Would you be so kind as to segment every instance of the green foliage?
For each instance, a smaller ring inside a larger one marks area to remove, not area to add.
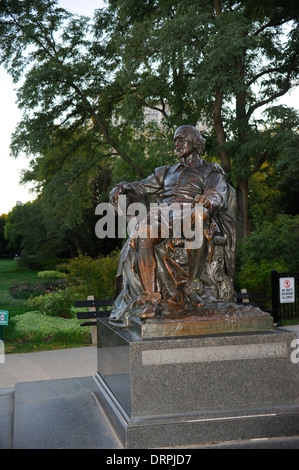
[[[36,270],[40,270],[44,268],[45,260],[61,255],[68,251],[68,243],[65,228],[61,230],[58,237],[53,235],[47,228],[45,220],[46,218],[44,211],[43,199],[38,197],[35,201],[16,206],[9,212],[7,221],[5,227],[5,236],[9,242],[9,248],[20,255],[18,262],[18,266]]]
[[[7,215],[3,213],[0,217],[0,257],[5,258],[10,258],[13,254],[12,250],[8,248],[8,242],[4,235],[5,231],[5,225],[7,221]]]
[[[259,292],[265,304],[271,300],[271,270],[276,270],[280,272],[289,271],[297,271],[299,263],[299,216],[293,216],[284,214],[280,214],[273,222],[267,221],[258,225],[248,238],[242,241],[238,248],[238,255],[236,275],[236,286],[237,290],[245,288]]]
[[[43,271],[38,272],[37,277],[41,279],[64,279],[65,277],[66,276],[62,273],[58,271],[45,270]]]
[[[39,296],[44,295],[49,292],[54,291],[65,289],[68,285],[67,281],[63,280],[57,280],[47,282],[27,283],[23,283],[19,285],[15,285],[10,287],[9,291],[11,296],[15,299],[29,299],[30,297],[34,298]]]
[[[73,308],[74,302],[74,297],[70,289],[66,288],[65,290],[54,292],[50,292],[45,295],[37,296],[39,297],[30,298],[28,301],[28,306],[35,307],[42,313],[46,315],[57,317],[67,318],[71,318],[75,316]]]
[[[75,289],[77,293],[81,295],[81,298],[85,298],[89,295],[94,295],[94,297],[99,299],[112,298],[115,288],[115,283],[118,261],[118,252],[114,252],[105,257],[94,259],[88,256],[80,256],[71,260],[69,264],[70,278],[70,282],[75,283]],[[78,281],[81,283],[76,286]]]
[[[258,292],[260,295],[262,304],[266,307],[270,306],[271,294],[271,271],[276,270],[279,272],[284,272],[287,270],[287,266],[284,262],[270,261],[263,259],[258,263],[251,261],[244,262],[244,263],[237,279],[238,287],[238,291],[244,288],[246,288],[248,292]]]
[[[44,263],[44,270],[54,271],[57,270],[58,272],[57,265],[61,264],[66,263],[68,262],[68,258],[59,257],[56,257],[52,258],[47,258]]]
[[[9,294],[5,292],[0,292],[0,304],[5,306],[7,310],[7,307],[22,307],[26,301],[28,299],[17,298],[19,299],[17,299],[13,297]],[[5,308],[1,308],[4,309],[5,311]],[[28,309],[25,310],[28,311]]]
[[[22,270],[22,268],[32,270],[36,270],[43,269],[45,260],[45,257],[38,252],[36,253],[38,254],[27,254],[22,251],[24,250],[20,250],[21,255],[18,259],[18,265]],[[24,239],[25,241],[25,236]]]
[[[158,0],[148,2],[127,0],[110,0],[105,8],[97,10],[93,19],[76,16],[58,7],[55,1],[25,1],[5,0],[0,3],[0,36],[1,62],[19,85],[17,101],[24,114],[13,136],[11,148],[14,156],[24,152],[32,158],[31,168],[23,174],[23,182],[34,181],[40,196],[35,202],[13,209],[4,227],[9,249],[22,254],[19,265],[36,269],[56,269],[47,265],[47,261],[56,257],[73,257],[84,252],[95,259],[99,254],[106,255],[121,246],[118,240],[98,240],[95,236],[95,205],[106,200],[112,185],[124,180],[133,181],[149,174],[155,167],[174,161],[172,137],[174,128],[184,123],[194,124],[203,119],[212,129],[209,139],[216,144],[209,151],[208,159],[218,158],[227,169],[240,197],[240,237],[247,231],[248,178],[251,184],[249,216],[252,230],[261,224],[264,212],[269,221],[277,211],[296,215],[298,208],[298,112],[277,106],[267,110],[266,123],[256,120],[254,112],[286,93],[299,74],[296,56],[298,48],[298,8],[296,2],[267,1],[257,5],[256,1],[222,2],[208,2],[204,0],[172,1]],[[162,111],[163,127],[144,124],[144,107]],[[265,162],[272,169],[271,178],[258,178]]]
[[[138,133],[134,133],[134,129],[126,130],[125,134],[122,138],[126,139],[126,143],[130,150],[131,155],[134,155],[134,159],[140,167],[143,174],[148,175],[152,173],[156,168],[176,161],[176,156],[174,151],[173,138],[173,131],[168,129],[165,127],[159,127],[153,123],[149,123],[151,124],[139,126]],[[111,186],[122,181],[136,181],[136,174],[132,168],[127,163],[119,159],[113,164],[111,179]]]
[[[7,336],[8,341],[16,340],[20,341],[47,342],[59,342],[63,343],[86,342],[90,342],[90,328],[80,327],[80,323],[77,319],[55,318],[33,311],[35,312],[28,312],[24,314],[15,316],[11,320],[11,326],[10,335]]]
[[[24,284],[13,286],[10,289],[10,295],[15,299],[28,299],[31,297],[37,297],[44,294],[45,292],[45,288],[43,284],[39,283],[35,284]]]
[[[264,159],[271,163],[271,175],[267,182],[267,186],[270,192],[276,191],[276,195],[277,211],[294,215],[298,214],[299,200],[299,113],[296,109],[281,105],[268,108],[263,114],[266,116],[266,125],[264,151]]]
[[[241,245],[241,252],[246,254],[247,259],[257,262],[262,259],[271,260],[279,260],[283,261],[288,265],[288,269],[292,271],[298,269],[299,251],[299,215],[295,216],[281,214],[272,222],[267,221],[259,226]]]
[[[57,271],[64,274],[64,275],[69,274],[70,270],[69,272],[69,260],[66,262],[60,263],[56,265],[56,267]]]
[[[9,304],[3,303],[4,304],[0,304],[0,310],[9,310],[9,321],[8,325],[10,325],[10,319],[14,317],[15,316],[23,314],[29,312],[27,311],[32,311],[35,309],[30,308],[22,303],[22,305],[13,304]],[[9,305],[9,309],[8,307]]]
[[[11,306],[24,305],[25,300],[19,298],[15,298],[11,296],[10,289],[14,286],[19,286],[23,284],[31,285],[37,282],[37,274],[35,271],[31,271],[27,269],[22,268],[18,268],[16,260],[12,260],[0,259],[0,303],[4,305]]]
[[[264,163],[261,167],[259,171],[253,174],[250,179],[249,200],[250,201],[249,208],[249,219],[251,231],[254,231],[257,226],[261,226],[266,220],[271,222],[276,219],[277,215],[280,211],[279,201],[281,194],[275,183],[275,175],[273,167],[267,163]]]

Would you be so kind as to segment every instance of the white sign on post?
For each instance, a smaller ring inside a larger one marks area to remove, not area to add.
[[[295,301],[295,279],[294,277],[290,277],[288,278],[281,278],[279,279],[280,285],[280,303],[294,303]]]

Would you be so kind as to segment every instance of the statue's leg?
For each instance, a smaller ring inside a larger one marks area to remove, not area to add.
[[[203,241],[201,247],[193,249],[187,249],[188,254],[189,270],[189,278],[191,282],[195,280],[199,280],[204,267],[205,263],[208,253],[209,243],[206,237],[203,235]],[[203,224],[202,222],[203,231],[209,227],[210,221],[210,217],[208,212],[206,208],[203,208]],[[192,220],[192,229],[196,226],[194,218]],[[192,215],[192,217],[196,217],[195,211]]]
[[[204,267],[208,252],[208,242],[204,237],[203,242],[201,248],[193,249],[189,249],[187,250],[188,254],[189,274],[189,278],[191,282],[195,280],[199,280]]]
[[[145,291],[150,292],[156,292],[156,273],[157,265],[155,256],[154,251],[155,240],[148,238],[140,238],[139,243],[137,261],[138,259],[138,265],[141,282]]]
[[[140,224],[138,231],[138,239],[137,258],[139,275],[145,293],[142,295],[140,300],[142,301],[147,298],[144,310],[140,317],[143,318],[151,318],[155,316],[155,306],[161,301],[161,294],[157,292],[157,264],[155,254],[155,245],[162,240],[164,233],[158,217],[153,216],[153,211],[148,213],[147,220],[143,223]]]

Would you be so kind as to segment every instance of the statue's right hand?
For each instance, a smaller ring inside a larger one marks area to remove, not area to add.
[[[115,186],[114,186],[109,195],[109,200],[112,205],[113,205],[117,204],[119,195],[122,194],[124,194],[125,190],[125,183],[120,183]]]

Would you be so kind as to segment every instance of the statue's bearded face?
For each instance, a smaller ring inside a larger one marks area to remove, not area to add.
[[[195,149],[195,147],[192,139],[185,133],[181,131],[179,131],[175,133],[174,140],[178,158],[185,158],[189,155],[192,154]]]

